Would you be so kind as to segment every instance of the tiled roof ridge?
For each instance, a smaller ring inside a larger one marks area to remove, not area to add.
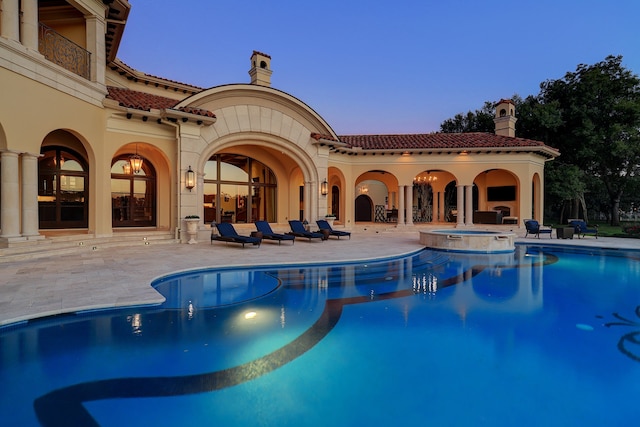
[[[130,66],[123,61],[117,58],[112,62],[112,69],[119,69],[123,72],[129,74],[133,78],[140,80],[145,80],[145,78],[152,79],[155,81],[162,82],[166,82],[167,85],[178,85],[187,87],[192,88],[192,91],[197,92],[204,90],[204,88],[191,84],[169,79],[162,77],[146,73],[138,70]]]

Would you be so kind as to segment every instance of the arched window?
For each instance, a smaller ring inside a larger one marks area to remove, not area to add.
[[[61,228],[86,228],[88,224],[88,166],[85,160],[77,153],[67,148],[50,146],[43,148],[38,165],[39,180],[38,181],[39,226],[44,229]]]
[[[224,153],[212,156],[204,167],[204,222],[212,222],[251,223],[258,220],[265,220],[269,222],[276,222],[277,185],[275,175],[266,165],[252,158],[242,155]]]
[[[112,223],[113,227],[156,226],[156,171],[148,160],[144,159],[141,170],[137,173],[133,173],[130,163],[130,155],[124,155],[115,159],[112,164],[111,173]]]

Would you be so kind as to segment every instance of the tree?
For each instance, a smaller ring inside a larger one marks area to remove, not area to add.
[[[612,225],[619,225],[619,214],[621,198],[640,171],[640,79],[622,66],[622,56],[608,56],[605,60],[591,66],[582,64],[578,66],[576,72],[569,72],[561,80],[549,80],[541,84],[540,100],[543,104],[557,111],[562,119],[561,125],[549,130],[547,143],[560,149],[564,162],[576,165],[586,173],[601,180],[610,199],[610,216]]]
[[[608,198],[608,217],[612,225],[619,225],[620,203],[630,204],[622,197],[636,186],[640,178],[640,79],[622,66],[622,56],[608,56],[605,60],[593,65],[579,64],[575,72],[568,72],[563,79],[545,81],[540,86],[542,91],[536,96],[531,95],[523,99],[517,95],[512,96],[518,119],[517,136],[541,141],[560,150],[562,166],[574,165],[582,171],[585,185],[546,194],[557,202],[557,206],[561,218],[568,201],[561,198],[570,193],[574,194],[572,215],[578,215],[577,210],[582,207],[584,219],[587,220],[587,205],[600,211],[604,204],[600,195],[603,187]],[[494,103],[486,102],[481,110],[456,115],[453,119],[445,120],[441,125],[441,132],[490,132],[494,130],[493,121]],[[561,188],[565,185],[553,181],[566,179],[562,174],[554,174],[551,166],[544,169],[546,186]],[[585,193],[589,194],[599,200],[585,200]]]
[[[488,132],[493,132],[495,128],[493,120],[495,107],[494,103],[487,101],[481,109],[474,112],[469,111],[465,114],[459,113],[454,116],[454,118],[445,120],[441,125],[441,132],[446,133]]]
[[[566,219],[573,217],[577,217],[577,212],[571,205],[571,201],[580,201],[586,214],[586,207],[584,201],[584,195],[586,188],[584,172],[574,165],[563,164],[562,162],[555,161],[546,165],[545,170],[545,198],[547,207],[554,207],[558,215],[558,220],[560,224],[566,223]],[[568,205],[570,212],[565,216],[565,211]]]

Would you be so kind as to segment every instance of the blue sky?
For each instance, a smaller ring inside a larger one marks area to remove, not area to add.
[[[207,88],[232,83],[249,83],[250,54],[255,50],[271,55],[272,86],[299,98],[327,120],[338,135],[361,134],[424,133],[438,131],[442,121],[459,113],[481,108],[485,101],[496,101],[516,94],[524,96],[539,94],[539,83],[549,79],[560,79],[579,64],[592,64],[602,61],[610,54],[623,56],[623,65],[638,76],[640,69],[640,0],[516,0],[506,1],[462,0],[397,0],[393,2],[350,0],[303,1],[297,0],[245,1],[187,0],[130,0],[132,8],[118,54],[120,59],[139,71]]]

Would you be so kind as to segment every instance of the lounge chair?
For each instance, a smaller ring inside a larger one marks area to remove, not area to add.
[[[274,233],[267,221],[256,221],[255,224],[257,229],[259,233],[262,233],[262,238],[264,239],[275,240],[279,242],[279,246],[283,240],[290,241],[294,244],[295,242],[295,235],[286,234]]]
[[[243,249],[245,244],[251,244],[259,247],[261,243],[262,239],[256,237],[246,236],[239,235],[231,223],[213,223],[217,229],[220,235],[214,234],[212,229],[211,241],[213,242],[214,240],[235,243],[239,243],[243,245]]]
[[[598,228],[588,228],[586,222],[582,220],[570,220],[570,224],[574,229],[574,233],[578,235],[578,238],[584,237],[587,234],[594,234],[597,240],[598,234]]]
[[[548,227],[541,226],[537,220],[529,219],[525,219],[524,224],[526,229],[526,233],[525,238],[530,234],[534,235],[538,238],[540,238],[540,234],[549,234],[549,238],[551,238],[552,229]]]
[[[316,238],[323,240],[325,240],[325,235],[321,233],[307,231],[304,226],[302,222],[298,220],[289,220],[291,231],[286,233],[287,234],[292,235],[296,237],[301,237],[308,238],[311,242],[311,239]]]
[[[338,237],[338,239],[341,237],[349,237],[350,240],[351,233],[346,231],[334,230],[328,222],[329,221],[323,220],[317,220],[316,222],[318,226],[321,231],[326,230],[329,232],[329,236],[334,236]]]

